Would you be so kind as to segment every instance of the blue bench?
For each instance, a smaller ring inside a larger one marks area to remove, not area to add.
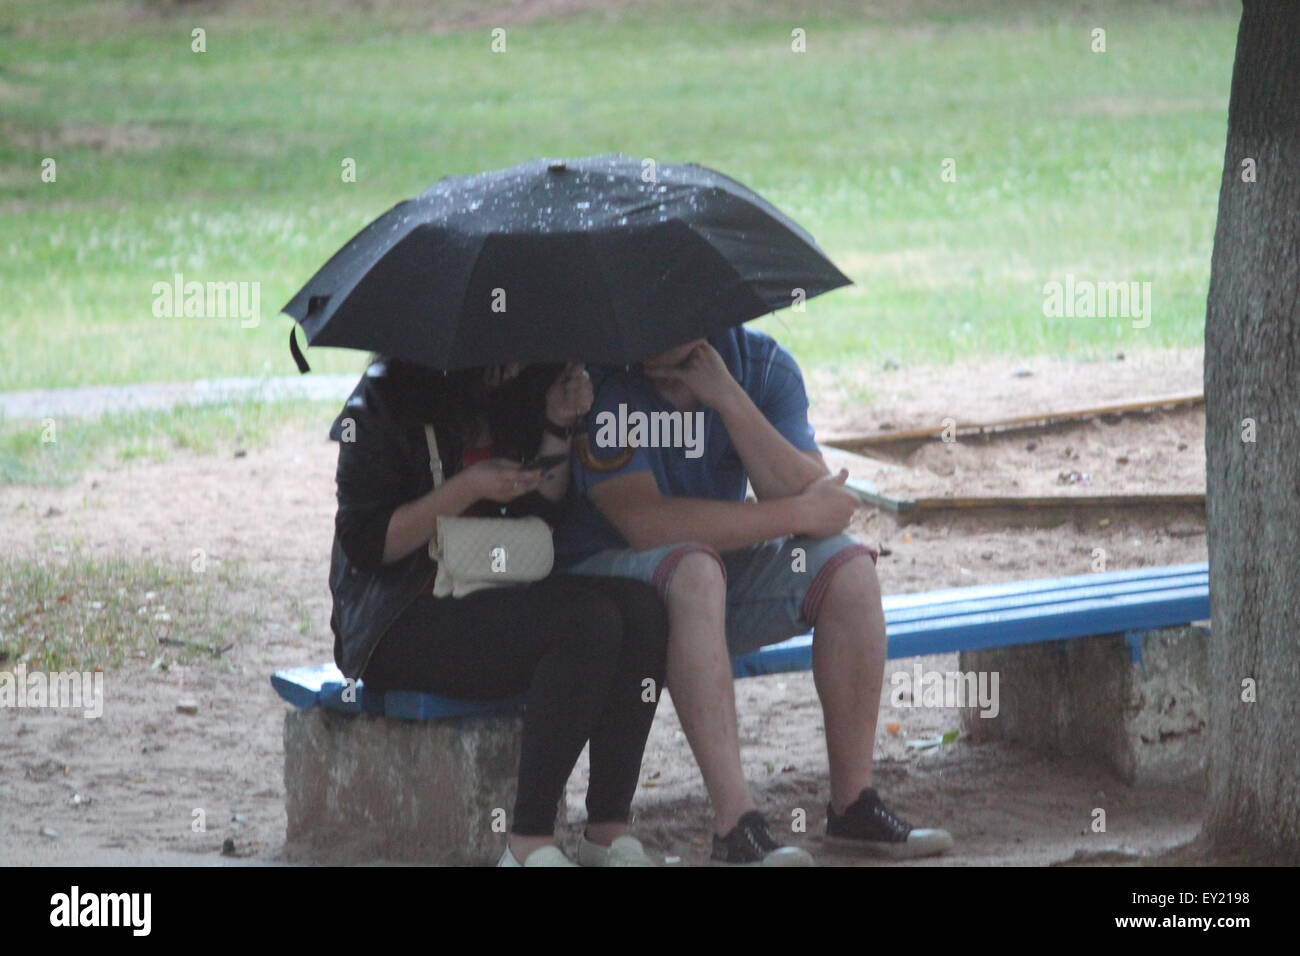
[[[1147,630],[1184,625],[1210,617],[1208,564],[1203,563],[1157,567],[884,597],[883,602],[888,638],[887,657],[893,659],[1119,633],[1128,636],[1131,653],[1140,653],[1136,636]],[[737,678],[811,669],[812,635],[805,634],[733,660],[733,670]]]
[[[367,692],[363,681],[356,681],[355,693],[348,695],[346,679],[332,662],[274,672],[271,678],[272,685],[282,698],[295,707],[304,709],[318,706],[341,713],[378,713],[389,717],[408,720],[425,720],[456,717],[480,717],[499,716],[522,712],[524,705],[524,697],[480,701],[446,697],[434,694],[408,691]]]
[[[970,587],[887,597],[883,601],[890,659],[1120,633],[1127,636],[1131,653],[1140,654],[1139,635],[1146,630],[1183,625],[1210,617],[1208,564],[1200,563]],[[494,701],[471,701],[413,692],[368,693],[359,681],[353,695],[345,695],[346,683],[332,663],[279,671],[271,677],[273,687],[288,702],[298,708],[320,707],[347,713],[371,712],[408,720],[517,714],[523,707],[523,698]],[[738,678],[811,669],[812,634],[805,634],[733,660],[733,673]]]

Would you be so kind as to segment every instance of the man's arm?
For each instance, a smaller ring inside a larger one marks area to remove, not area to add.
[[[646,369],[646,374],[653,379],[675,381],[684,385],[697,400],[719,412],[759,500],[780,498],[798,494],[829,473],[819,452],[799,450],[782,434],[756,405],[730,371],[716,349],[706,343],[696,348],[681,365],[666,369]]]
[[[799,494],[813,482],[828,475],[829,471],[820,453],[797,449],[779,432],[757,407],[738,383],[717,410],[727,428],[734,447],[743,464],[757,498],[761,500],[781,498]]]
[[[748,503],[662,495],[651,473],[640,472],[602,482],[588,491],[589,498],[635,551],[690,541],[707,544],[719,551],[735,550],[788,534],[805,534],[823,538],[843,531],[852,516],[855,501],[840,488],[848,473],[817,479],[801,494]]]

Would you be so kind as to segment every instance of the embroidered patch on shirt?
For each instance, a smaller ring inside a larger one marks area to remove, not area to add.
[[[594,472],[601,473],[609,473],[623,468],[630,462],[635,452],[635,448],[631,447],[624,448],[617,454],[609,458],[598,458],[592,454],[588,435],[578,435],[575,440],[575,445],[579,459],[584,467]]]

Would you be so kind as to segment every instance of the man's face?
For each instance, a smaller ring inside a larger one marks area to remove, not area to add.
[[[679,366],[693,350],[706,342],[705,338],[699,338],[646,359],[643,364],[646,369],[665,369]]]

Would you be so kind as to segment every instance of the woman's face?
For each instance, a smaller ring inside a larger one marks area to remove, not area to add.
[[[486,367],[484,371],[484,384],[488,390],[493,390],[518,376],[523,367],[522,363],[514,362],[499,365]]]

